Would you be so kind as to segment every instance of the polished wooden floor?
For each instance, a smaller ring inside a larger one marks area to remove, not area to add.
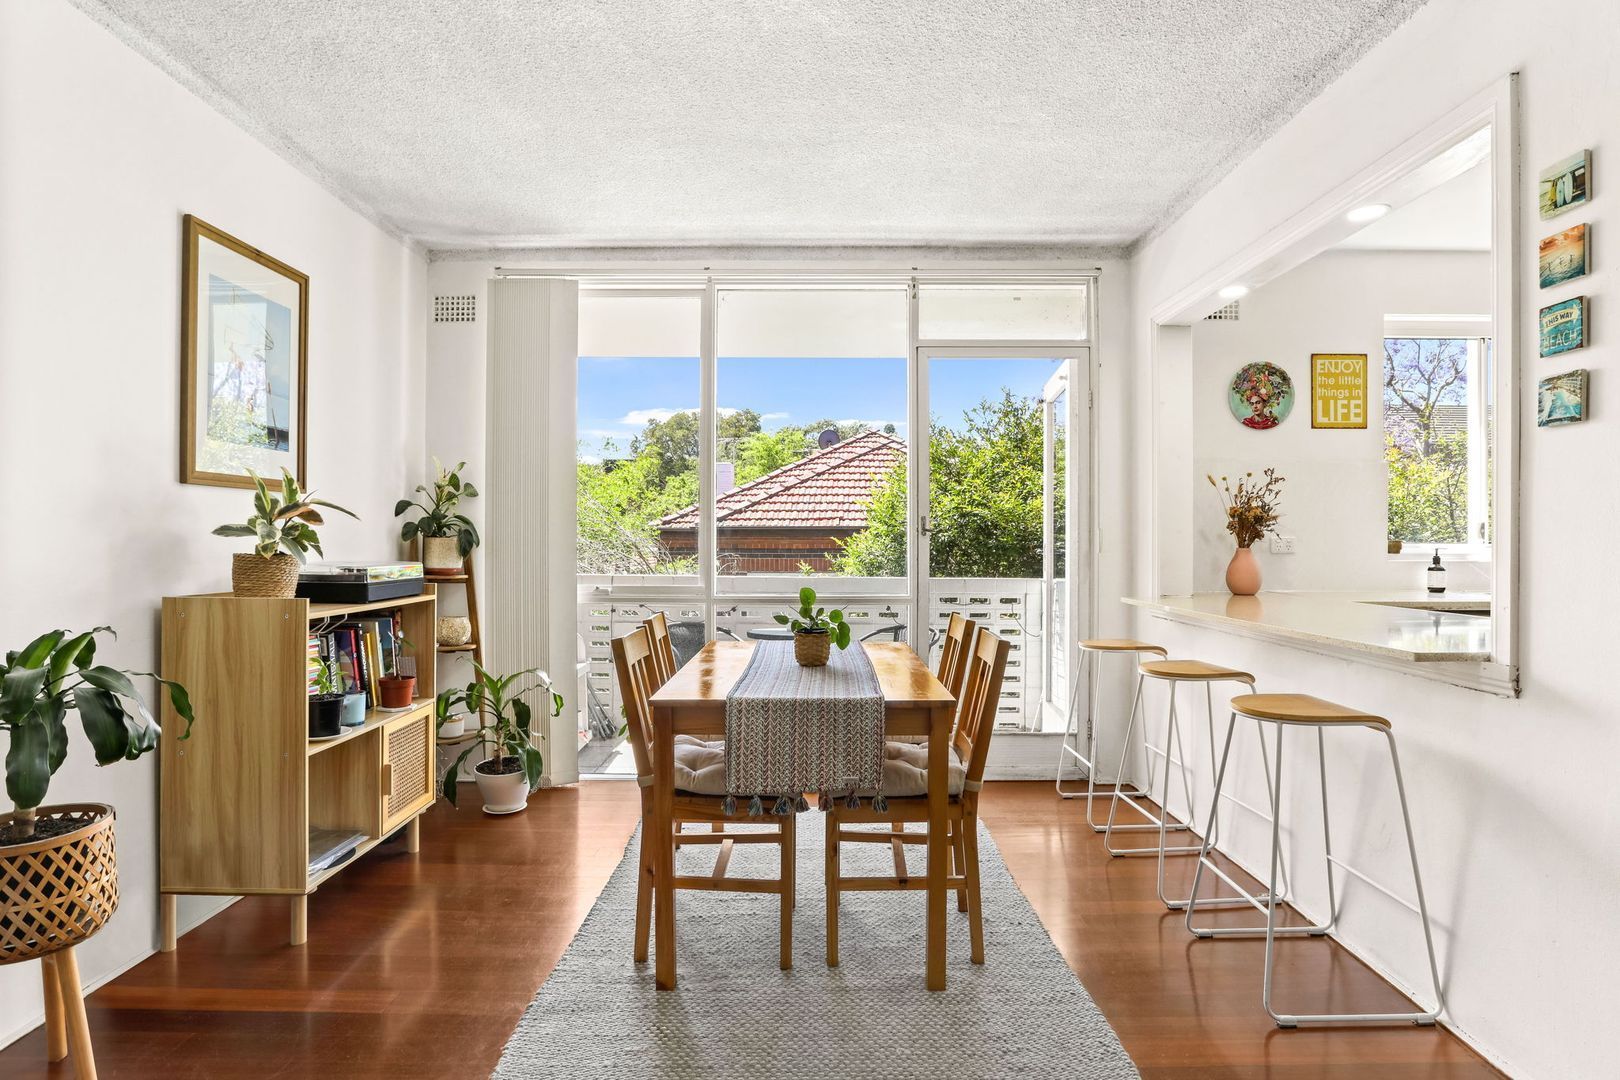
[[[310,902],[308,946],[288,948],[285,902],[245,899],[181,939],[179,952],[152,957],[89,997],[89,1015],[103,1078],[487,1078],[520,1014],[563,952],[620,857],[635,823],[639,793],[632,782],[594,782],[537,794],[525,814],[500,819],[439,804],[424,821],[421,854],[411,857],[396,839],[326,884]],[[1018,883],[1148,1079],[1404,1080],[1500,1076],[1453,1036],[1439,1029],[1277,1031],[1259,1008],[1260,943],[1192,940],[1155,898],[1152,859],[1110,859],[1081,820],[1081,804],[1058,802],[1049,784],[997,783],[986,787],[982,814]],[[1398,994],[1330,941],[1289,942],[1278,981],[1310,1008],[1400,1007]],[[72,1077],[71,1061],[47,1067],[43,1033],[37,1030],[0,1052],[0,1078]]]

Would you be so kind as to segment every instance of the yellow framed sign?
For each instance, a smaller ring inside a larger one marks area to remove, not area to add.
[[[1311,354],[1311,385],[1312,397],[1311,426],[1315,428],[1336,429],[1365,429],[1368,425],[1368,354]]]

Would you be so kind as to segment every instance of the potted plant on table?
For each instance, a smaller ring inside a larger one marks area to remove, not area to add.
[[[313,739],[332,738],[339,734],[344,720],[345,695],[342,689],[341,680],[333,664],[328,661],[319,664],[315,672],[316,682],[308,701],[308,736]]]
[[[414,652],[414,644],[401,633],[395,633],[396,646],[393,671],[379,677],[379,706],[384,709],[396,711],[411,708],[415,698],[417,675],[415,656],[402,655],[406,650]]]
[[[473,767],[487,814],[510,814],[526,809],[528,795],[538,783],[543,767],[543,755],[532,743],[532,710],[526,696],[543,693],[550,707],[549,717],[560,715],[564,699],[552,690],[552,682],[544,671],[535,667],[504,676],[493,675],[475,663],[475,678],[463,690],[448,689],[439,695],[437,709],[441,721],[459,713],[476,739],[446,771],[442,783],[443,796],[453,805],[457,805],[457,778],[461,767],[473,753],[488,744],[493,754]]]
[[[305,562],[309,551],[324,555],[315,527],[325,523],[317,507],[324,507],[358,519],[351,511],[301,491],[291,473],[284,469],[280,490],[272,492],[261,478],[250,470],[255,487],[254,512],[245,523],[222,525],[213,530],[213,535],[229,537],[251,537],[255,539],[254,552],[233,554],[232,575],[233,594],[240,597],[291,598],[296,592],[299,567]]]
[[[816,606],[817,592],[806,585],[799,592],[800,606],[796,612],[779,614],[773,617],[777,623],[791,628],[794,634],[795,658],[800,665],[810,667],[827,665],[831,646],[836,645],[840,650],[848,648],[851,638],[851,628],[841,610]]]
[[[426,499],[426,504],[408,498],[399,500],[395,508],[396,517],[415,509],[420,515],[402,524],[400,536],[404,543],[420,538],[423,567],[427,573],[443,575],[459,573],[466,559],[481,541],[474,522],[457,510],[461,500],[476,498],[478,493],[474,485],[461,479],[459,472],[467,467],[464,461],[447,470],[434,457],[435,478],[431,486],[419,485],[415,491]]]
[[[107,626],[72,635],[57,629],[6,655],[0,665],[0,730],[6,737],[5,786],[15,810],[0,815],[0,965],[41,957],[48,1002],[52,993],[66,997],[70,1011],[83,1015],[74,946],[96,932],[117,908],[118,890],[112,807],[98,802],[43,805],[51,780],[68,756],[67,713],[76,711],[99,766],[138,758],[157,747],[160,729],[132,680],[149,673],[133,673],[95,663],[97,635],[113,633]],[[188,738],[194,717],[188,694],[179,683],[156,679],[167,689],[172,710],[187,726],[180,739]]]
[[[1280,489],[1285,479],[1272,468],[1266,468],[1257,482],[1252,471],[1239,479],[1235,489],[1224,475],[1219,482],[1210,474],[1205,477],[1221,496],[1226,515],[1225,527],[1235,538],[1237,547],[1224,577],[1229,590],[1235,596],[1252,596],[1259,591],[1261,584],[1260,570],[1252,551],[1252,545],[1274,530],[1279,517]]]

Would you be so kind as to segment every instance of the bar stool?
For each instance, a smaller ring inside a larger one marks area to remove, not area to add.
[[[1109,821],[1105,829],[1105,845],[1113,856],[1153,853],[1158,857],[1157,890],[1159,898],[1172,911],[1188,907],[1194,894],[1190,891],[1187,899],[1171,899],[1164,894],[1165,855],[1204,854],[1218,842],[1220,801],[1223,795],[1218,786],[1211,797],[1211,818],[1202,844],[1167,847],[1167,832],[1178,826],[1186,830],[1187,824],[1169,824],[1168,798],[1170,766],[1175,765],[1181,773],[1189,817],[1196,813],[1188,777],[1186,752],[1177,710],[1177,690],[1182,683],[1204,684],[1206,692],[1206,721],[1211,752],[1210,769],[1212,782],[1217,779],[1214,756],[1213,685],[1220,682],[1234,682],[1254,690],[1256,678],[1248,672],[1196,660],[1160,660],[1140,661],[1138,685],[1119,768],[1123,771],[1130,738],[1146,679],[1166,682],[1169,694],[1163,748],[1145,743],[1151,765],[1152,756],[1163,756],[1166,765],[1157,814],[1151,812],[1128,793],[1117,794],[1110,807]],[[1157,848],[1115,849],[1111,842],[1117,808],[1121,801],[1156,824],[1160,833]],[[1259,903],[1269,907],[1278,896],[1274,887],[1257,898],[1232,882],[1241,896],[1201,900],[1198,906],[1207,909],[1231,907]],[[1256,723],[1268,793],[1271,788],[1271,772],[1262,728]],[[1275,825],[1275,814],[1268,814],[1229,794],[1225,798]],[[1286,867],[1282,868],[1285,892],[1287,887]]]
[[[1095,722],[1101,704],[1100,661],[1104,656],[1127,654],[1138,659],[1145,653],[1164,658],[1168,652],[1163,647],[1131,639],[1089,639],[1079,643],[1080,658],[1068,705],[1068,722],[1058,755],[1056,790],[1062,799],[1085,798],[1087,822],[1095,832],[1105,832],[1106,825],[1096,822],[1093,812],[1095,763],[1099,744]],[[1066,791],[1062,785],[1062,770],[1070,756],[1082,763],[1087,771],[1085,790]],[[1084,734],[1086,754],[1080,752],[1077,706],[1082,686],[1086,686],[1088,703]],[[1116,831],[1146,831],[1156,825],[1119,825]],[[1133,795],[1144,798],[1149,792],[1133,784]],[[1152,786],[1152,763],[1150,759],[1148,788]],[[1123,778],[1116,776],[1116,789],[1124,783]]]
[[[1263,933],[1266,941],[1263,984],[1263,1006],[1280,1028],[1295,1028],[1302,1024],[1330,1024],[1406,1022],[1422,1026],[1433,1025],[1445,1005],[1417,856],[1409,807],[1392,727],[1388,719],[1306,695],[1296,694],[1250,694],[1233,697],[1227,733],[1216,778],[1217,804],[1228,761],[1233,731],[1239,714],[1277,727],[1275,768],[1269,772],[1272,825],[1269,886],[1275,893],[1280,855],[1280,807],[1282,776],[1282,732],[1288,726],[1314,728],[1317,735],[1325,859],[1330,909],[1326,923],[1303,927],[1277,927],[1275,904],[1253,904],[1268,915],[1265,928],[1199,927],[1192,924],[1195,905],[1187,908],[1186,926],[1200,938],[1250,936]],[[1335,925],[1339,909],[1334,888],[1324,734],[1328,728],[1363,727],[1383,734],[1388,746],[1403,818],[1417,901],[1415,907],[1397,899],[1420,915],[1436,1002],[1433,1010],[1404,1013],[1310,1014],[1279,1014],[1271,1004],[1276,937],[1325,934]],[[1211,846],[1207,839],[1200,852],[1190,897],[1196,899],[1205,868],[1237,888],[1234,882],[1207,857]]]

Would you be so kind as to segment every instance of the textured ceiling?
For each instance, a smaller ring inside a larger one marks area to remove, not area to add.
[[[1424,0],[616,0],[544,3],[532,0],[74,0],[236,120],[397,231],[434,248],[517,246],[845,244],[1127,245],[1175,213],[1417,8]]]

